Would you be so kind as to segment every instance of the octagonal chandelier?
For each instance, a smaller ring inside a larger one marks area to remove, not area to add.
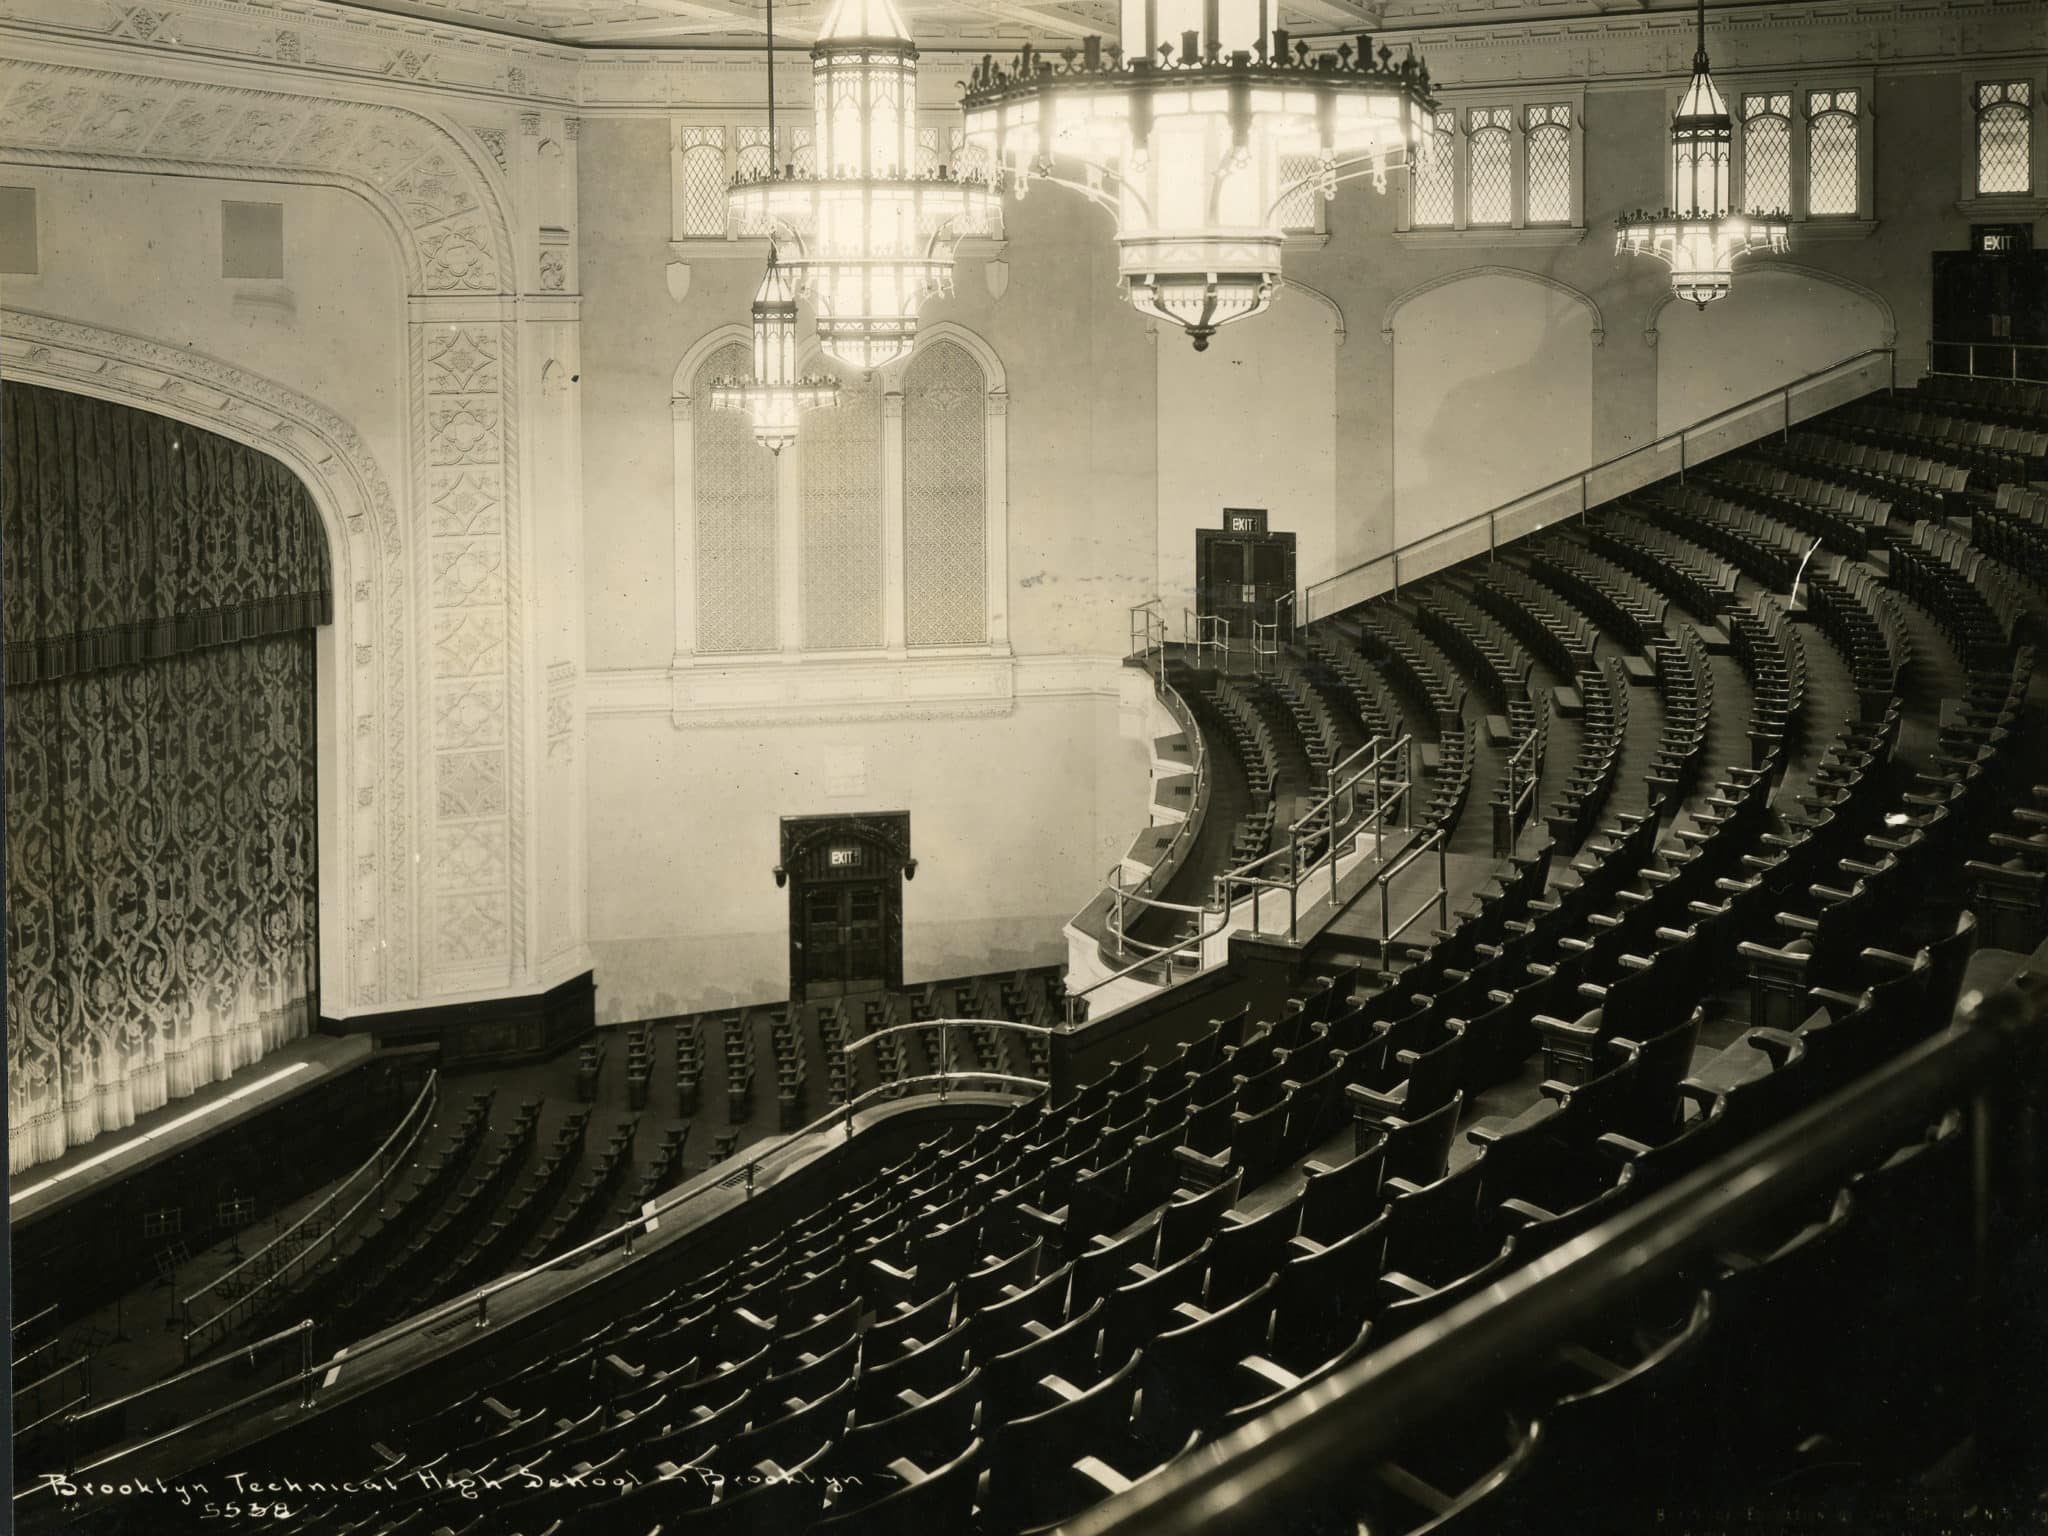
[[[752,419],[752,432],[757,442],[777,454],[796,439],[801,412],[838,404],[838,381],[828,376],[798,376],[798,305],[796,280],[789,270],[780,266],[771,246],[766,269],[752,305],[753,375],[750,379],[718,378],[710,385],[713,408],[745,410]]]
[[[963,95],[966,142],[1023,196],[1033,175],[1080,190],[1115,216],[1121,288],[1139,312],[1182,328],[1202,351],[1218,328],[1267,309],[1281,279],[1284,207],[1301,192],[1333,199],[1339,183],[1368,175],[1383,192],[1387,173],[1412,155],[1431,104],[1428,72],[1410,52],[1399,60],[1363,35],[1330,53],[1267,28],[1274,0],[1122,0],[1120,48],[1092,36],[1055,59],[1027,46],[1007,70],[984,57]]]
[[[917,52],[893,0],[836,0],[813,47],[814,170],[802,174],[794,164],[774,164],[772,8],[768,14],[771,167],[763,173],[737,175],[729,191],[729,209],[742,228],[766,231],[793,293],[815,301],[817,338],[826,354],[851,367],[872,371],[907,352],[914,342],[918,311],[926,298],[951,292],[955,245],[963,237],[992,233],[1000,227],[1000,198],[990,179],[942,167],[920,173],[915,161]]]
[[[1731,209],[1732,119],[1710,73],[1704,38],[1704,0],[1698,0],[1693,75],[1669,128],[1671,205],[1653,214],[1639,210],[1624,216],[1617,223],[1617,254],[1650,254],[1670,267],[1673,293],[1702,309],[1731,291],[1735,259],[1759,251],[1780,254],[1788,248],[1789,224],[1786,212],[1747,213]]]

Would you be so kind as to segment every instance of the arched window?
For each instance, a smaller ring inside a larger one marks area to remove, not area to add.
[[[1851,89],[1808,91],[1808,213],[1813,216],[1854,215],[1858,212],[1858,90]]]
[[[1468,119],[1470,168],[1469,221],[1472,225],[1506,225],[1512,222],[1512,109],[1505,107],[1473,108]]]
[[[1980,195],[2027,193],[2031,191],[2031,81],[1979,83],[1975,92],[1977,190]]]
[[[1430,129],[1424,134],[1413,175],[1412,200],[1412,223],[1417,226],[1450,226],[1454,219],[1455,163],[1455,114],[1448,109],[1435,112]]]
[[[722,128],[693,126],[682,129],[681,158],[683,234],[685,238],[722,238],[726,231],[727,190],[728,182]]]
[[[799,438],[802,525],[802,624],[805,650],[870,649],[883,644],[884,497],[881,393],[873,378],[842,377],[839,406],[810,412],[803,417]]]
[[[692,385],[692,428],[694,435],[693,514],[695,537],[696,650],[708,653],[766,652],[777,648],[777,479],[775,458],[755,443],[746,413],[712,408],[711,387],[715,378],[748,377],[754,364],[749,344],[736,339],[715,350],[699,368]]]
[[[1571,108],[1560,104],[1543,104],[1526,108],[1526,222],[1564,224],[1571,223],[1572,201],[1570,141]]]
[[[988,640],[986,433],[987,386],[981,365],[963,346],[942,340],[916,351],[904,379],[904,573],[907,640],[910,647],[973,644]]]
[[[1791,96],[1789,92],[1768,92],[1743,96],[1743,202],[1745,211],[1764,214],[1789,214],[1791,207]]]

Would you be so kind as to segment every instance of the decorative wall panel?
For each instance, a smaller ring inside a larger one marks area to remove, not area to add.
[[[746,414],[710,406],[712,380],[721,377],[745,377],[751,373],[752,357],[748,345],[735,341],[714,351],[699,370],[693,389],[696,649],[706,653],[768,652],[777,646],[777,459],[754,442]]]
[[[800,444],[801,460],[803,635],[806,650],[873,648],[882,644],[884,505],[881,391],[873,382],[843,385],[838,408],[814,411],[805,416]]]
[[[906,372],[904,386],[904,536],[906,633],[911,647],[981,643],[988,639],[986,434],[987,386],[981,365],[966,349],[947,340],[919,349]]]

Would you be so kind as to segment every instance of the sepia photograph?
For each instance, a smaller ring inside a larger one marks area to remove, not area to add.
[[[2048,0],[0,0],[0,510],[12,1533],[34,1536],[2010,1536],[2048,1532],[2048,491]]]

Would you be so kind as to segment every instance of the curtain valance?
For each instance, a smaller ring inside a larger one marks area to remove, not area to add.
[[[325,535],[311,494],[286,466],[256,449],[178,421],[91,397],[10,382],[0,387],[4,521],[0,521],[0,581],[4,581],[5,676],[9,684],[31,683],[319,625],[332,618]]]

